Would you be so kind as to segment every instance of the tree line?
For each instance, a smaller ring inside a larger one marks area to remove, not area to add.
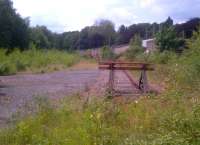
[[[136,35],[143,39],[147,39],[155,37],[158,33],[162,31],[168,26],[172,27],[175,32],[175,36],[179,38],[186,39],[191,38],[193,31],[197,30],[197,27],[200,21],[200,18],[194,18],[184,23],[180,24],[174,24],[172,19],[169,17],[165,22],[161,23],[144,23],[134,24],[129,26],[121,25],[116,32],[114,23],[108,20],[100,20],[96,22],[93,26],[88,26],[79,31],[65,32],[60,34],[50,31],[47,27],[43,26],[39,26],[31,27],[30,22],[28,18],[23,18],[18,14],[14,8],[11,0],[0,0],[0,47],[5,48],[9,51],[11,51],[15,48],[19,48],[21,50],[25,50],[34,47],[42,49],[48,49],[53,48],[70,51],[81,49],[82,50],[91,48],[95,48],[107,45],[117,45],[126,44]]]

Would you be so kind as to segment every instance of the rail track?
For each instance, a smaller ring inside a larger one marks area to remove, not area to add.
[[[142,93],[146,93],[150,91],[147,78],[147,74],[146,71],[152,71],[154,70],[154,66],[152,64],[137,62],[132,62],[112,61],[107,61],[105,62],[99,62],[99,69],[105,70],[109,70],[110,72],[109,77],[108,88],[108,92],[113,96],[134,96],[138,96]],[[136,71],[141,71],[141,75],[138,82],[137,84],[136,80],[133,80],[132,76],[129,72],[129,70]]]
[[[99,66],[104,70],[99,70],[95,68],[87,70],[62,71],[50,73],[42,74],[23,74],[11,76],[0,76],[0,126],[3,122],[7,122],[11,117],[14,114],[19,110],[27,110],[26,104],[32,104],[35,96],[47,97],[53,100],[58,99],[78,93],[83,94],[87,91],[90,92],[88,95],[93,96],[98,96],[102,97],[105,93],[107,88],[108,87],[114,95],[126,97],[126,96],[131,97],[134,99],[140,96],[143,92],[142,85],[140,87],[141,81],[140,77],[140,84],[137,80],[132,78],[132,77],[126,69],[140,69],[141,71],[148,68],[142,67],[140,63],[134,66],[127,64],[123,64],[123,63],[113,66],[114,70],[110,71],[110,65],[105,63]]]

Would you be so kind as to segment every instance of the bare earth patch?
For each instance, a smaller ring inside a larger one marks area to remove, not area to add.
[[[51,98],[52,99],[57,99],[72,95],[75,93],[80,92],[84,92],[86,87],[95,83],[99,75],[99,70],[95,69],[90,69],[92,70],[84,70],[64,71],[60,71],[51,73],[41,74],[23,74],[11,76],[0,76],[0,120],[5,120],[9,119],[12,115],[13,113],[18,112],[16,111],[27,103],[25,102],[32,102],[34,97],[38,96]]]
[[[84,70],[97,69],[98,67],[96,62],[92,60],[88,61],[87,60],[83,60],[81,61],[75,65],[70,68],[70,70]]]
[[[49,73],[39,74],[21,74],[10,76],[0,76],[0,125],[3,123],[8,123],[14,114],[20,110],[26,110],[26,107],[33,103],[36,97],[47,98],[56,103],[59,100],[68,96],[72,96],[75,94],[80,94],[86,100],[91,97],[104,97],[106,93],[107,86],[109,78],[109,71],[98,70],[98,66],[96,62],[92,61],[83,60],[77,64],[67,70],[53,72]],[[124,98],[125,95],[128,98],[137,99],[142,93],[130,83],[126,75],[121,71],[116,71],[115,76],[115,89],[118,94],[116,99]],[[136,76],[133,77],[137,78]]]

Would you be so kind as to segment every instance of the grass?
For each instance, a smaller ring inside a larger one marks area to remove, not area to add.
[[[105,99],[103,100],[94,97],[88,102],[84,102],[82,98],[75,96],[66,100],[62,100],[56,108],[47,100],[43,102],[39,103],[39,109],[35,115],[28,116],[20,121],[13,127],[2,129],[0,132],[0,144],[5,145],[89,145],[169,145],[199,145],[200,141],[200,116],[199,85],[195,84],[200,82],[198,66],[200,62],[196,62],[200,56],[200,53],[197,53],[195,48],[184,54],[165,67],[169,72],[164,76],[169,80],[167,82],[169,86],[166,92],[157,96],[150,94],[142,97],[136,101],[117,101]],[[195,80],[189,78],[186,79],[188,75],[194,76]],[[183,66],[184,71],[179,67]],[[187,84],[188,89],[185,89],[186,85]],[[158,74],[160,69],[158,69]]]
[[[21,52],[19,50],[15,50],[11,53],[8,55],[6,55],[6,51],[4,49],[0,49],[0,75],[8,75],[15,74],[19,72],[28,72],[41,73],[58,70],[66,68],[71,66],[76,63],[80,60],[80,57],[76,54],[68,53],[63,51],[53,50],[38,50],[34,49]]]
[[[106,99],[101,100],[98,98],[93,97],[89,102],[85,102],[79,97],[73,97],[66,100],[62,100],[58,108],[52,107],[51,103],[47,100],[43,102],[39,103],[39,109],[35,115],[28,116],[20,121],[13,127],[1,129],[0,134],[0,144],[5,145],[199,145],[200,143],[200,87],[200,76],[199,78],[200,70],[200,32],[197,38],[193,38],[188,45],[189,49],[184,52],[181,56],[172,55],[168,56],[169,59],[163,68],[156,71],[163,74],[156,76],[160,79],[165,79],[168,86],[166,91],[157,96],[149,94],[142,96],[138,101],[118,101]]]
[[[64,105],[54,110],[48,103],[44,103],[36,115],[28,117],[17,123],[16,127],[8,129],[4,129],[0,131],[0,143],[3,145],[34,145],[38,144],[45,145],[99,145],[128,145],[132,144],[141,145],[145,144],[152,145],[174,144],[189,145],[194,144],[198,145],[200,141],[200,107],[199,102],[195,102],[191,99],[185,99],[181,98],[181,94],[176,94],[175,92],[171,92],[162,96],[147,96],[142,98],[136,102],[124,102],[116,103],[111,100],[102,100],[104,101],[94,100],[87,104],[83,103],[79,98],[69,100],[60,104]]]

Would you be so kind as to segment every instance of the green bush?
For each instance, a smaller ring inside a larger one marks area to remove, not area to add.
[[[136,58],[136,57],[144,52],[144,48],[142,48],[142,42],[141,38],[137,35],[133,37],[130,41],[129,48],[126,53],[126,55],[127,59],[132,60]]]
[[[168,59],[168,60],[162,69],[162,73],[166,73],[165,77],[162,81],[167,78],[169,87],[165,92],[156,96],[149,94],[147,94],[136,101],[125,101],[119,100],[115,101],[106,99],[106,100],[93,99],[86,103],[85,103],[81,97],[73,97],[59,103],[59,107],[51,107],[51,103],[47,102],[39,103],[38,112],[32,116],[27,116],[27,118],[17,123],[17,125],[9,128],[0,130],[0,144],[5,145],[33,145],[37,144],[44,145],[50,145],[54,144],[63,145],[199,145],[200,141],[200,101],[199,97],[200,75],[200,34],[198,31],[188,43],[189,49],[180,56],[173,54],[155,54],[158,55],[168,55],[163,57]],[[161,58],[157,58],[153,61],[157,61]],[[155,79],[159,79],[157,75]]]
[[[63,51],[53,50],[38,50],[34,49],[21,52],[18,50],[17,49],[15,50],[11,53],[7,55],[5,50],[1,49],[0,50],[0,75],[7,75],[14,74],[21,71],[30,71],[34,72],[49,71],[50,66],[54,67],[55,70],[59,69],[59,67],[66,68],[72,65],[78,61],[79,61],[80,57],[76,54],[71,54]]]
[[[195,32],[193,38],[189,40],[188,39],[187,45],[188,43],[188,49],[185,49],[182,54],[177,54],[174,52],[167,51],[161,52],[157,52],[148,54],[144,54],[137,56],[138,61],[139,60],[144,60],[155,64],[159,64],[164,67],[157,67],[157,72],[164,73],[165,78],[161,79],[166,79],[167,77],[168,82],[167,82],[172,89],[183,92],[188,92],[188,94],[195,93],[199,92],[200,81],[199,77],[200,71],[200,32]]]
[[[152,62],[158,64],[167,64],[171,62],[174,62],[178,57],[178,55],[176,53],[168,51],[163,51],[165,52],[160,53],[162,52],[158,52],[147,54],[143,54],[146,55],[146,60],[150,62]]]
[[[163,28],[156,36],[156,40],[158,47],[160,51],[160,52],[167,51],[171,51],[176,52],[179,48],[182,45],[180,45],[182,40],[178,38],[177,39],[175,28],[171,26],[172,27],[163,27]]]
[[[111,60],[115,59],[116,56],[115,55],[113,51],[110,47],[106,46],[105,45],[102,49],[101,47],[101,53],[100,51],[101,55],[101,59],[106,60]]]
[[[150,97],[138,100],[137,102],[132,101],[128,103],[124,102],[116,103],[111,100],[109,101],[101,100],[94,100],[86,104],[81,100],[74,97],[66,101],[62,101],[59,108],[55,109],[48,103],[39,103],[41,107],[39,107],[38,113],[23,120],[17,123],[16,127],[12,127],[8,129],[0,129],[0,144],[7,145],[36,145],[34,144],[49,145],[55,144],[62,145],[103,145],[130,145],[134,144],[138,145],[142,144],[151,145],[179,144],[188,145],[198,145],[200,140],[199,136],[200,124],[200,106],[196,104],[191,105],[189,100],[181,99],[180,94],[169,92],[170,93],[157,97]]]
[[[171,74],[175,74],[171,76],[172,79],[177,81],[173,81],[173,86],[175,86],[177,90],[181,90],[181,91],[185,90],[189,92],[190,93],[194,93],[194,92],[198,93],[200,90],[199,85],[200,87],[200,60],[200,31],[199,31],[195,33],[193,38],[192,39],[188,41],[188,50],[185,50],[181,57],[178,58],[175,62],[171,64]]]

